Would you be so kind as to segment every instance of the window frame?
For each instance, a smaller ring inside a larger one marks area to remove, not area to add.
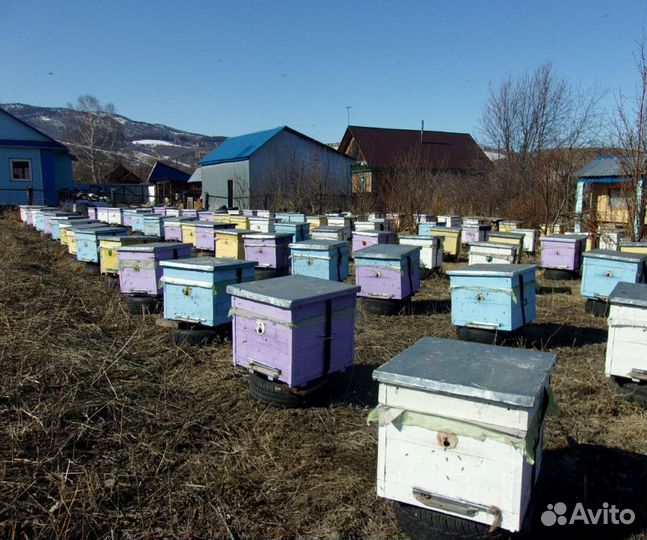
[[[12,182],[33,182],[33,164],[31,158],[9,158],[10,178]],[[14,162],[24,162],[28,163],[29,178],[14,178]]]

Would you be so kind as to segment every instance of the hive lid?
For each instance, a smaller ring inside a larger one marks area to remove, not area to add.
[[[193,246],[187,243],[167,242],[152,242],[154,243],[139,244],[123,246],[117,248],[118,251],[147,252],[153,252],[157,250],[167,248],[174,249],[183,247],[187,247],[192,248]]]
[[[129,240],[134,243],[138,242],[157,241],[161,240],[157,237],[142,235],[117,234],[104,239],[101,241],[115,241],[120,242],[124,240]]]
[[[255,232],[251,230],[247,229],[227,228],[225,229],[216,229],[216,234],[223,234],[237,236],[241,236],[251,234]]]
[[[619,304],[643,307],[647,307],[647,284],[637,283],[619,282],[614,288],[608,297],[608,301],[612,304]]]
[[[67,215],[55,215],[51,217],[51,221],[62,221],[60,222],[69,221],[74,221],[81,220],[90,221],[90,219],[86,216],[81,216],[77,214],[71,214]]]
[[[356,293],[360,290],[358,286],[301,275],[293,275],[282,277],[227,286],[227,293],[235,296],[276,306],[281,308],[290,309],[297,306]]]
[[[298,222],[292,221],[290,222],[281,222],[276,224],[275,227],[280,228],[288,227],[292,227],[296,228],[297,227],[301,227],[310,224],[307,222]]]
[[[224,230],[231,229],[235,228],[235,224],[231,223],[224,222],[199,220],[200,221],[191,222],[191,224],[197,228],[207,228],[220,231],[220,230]]]
[[[647,255],[645,254],[599,249],[595,249],[584,253],[582,256],[592,258],[597,258],[630,262],[641,262],[647,259]]]
[[[580,240],[584,240],[588,238],[588,235],[582,234],[573,233],[571,234],[553,234],[544,236],[540,238],[541,241],[545,240],[566,241],[570,242]]]
[[[328,232],[331,233],[339,233],[339,232],[344,230],[344,227],[339,226],[335,226],[327,225],[325,226],[321,226],[313,230],[313,235],[315,232],[324,233]]]
[[[294,234],[288,233],[265,233],[255,232],[252,234],[246,234],[242,237],[245,239],[269,239],[288,238],[292,238]]]
[[[422,235],[403,235],[405,236],[399,236],[400,243],[403,240],[429,242],[439,243],[441,239],[440,236]]]
[[[353,234],[355,235],[359,235],[373,237],[378,237],[381,235],[392,235],[396,234],[392,231],[367,230],[367,231],[360,230],[358,231],[354,231]]]
[[[123,210],[124,213],[139,213],[143,214],[152,213],[152,209],[140,208],[128,208]]]
[[[522,264],[475,264],[448,271],[447,274],[451,276],[468,276],[472,275],[496,277],[511,277],[518,273],[530,270],[536,271],[537,267],[536,265]]]
[[[556,354],[431,337],[425,337],[373,372],[373,378],[380,382],[446,394],[508,404],[531,409],[541,396],[541,390],[547,382],[556,360]]]
[[[143,217],[144,220],[154,220],[152,219],[158,220],[162,220],[167,219],[167,217],[163,215],[155,213],[152,213],[148,214],[144,214]],[[174,219],[173,218],[169,216],[170,219]]]
[[[374,245],[355,251],[354,256],[355,259],[363,258],[372,259],[399,259],[420,250],[420,246],[414,246],[395,244],[374,244]]]
[[[223,269],[245,267],[255,267],[258,263],[254,261],[247,261],[235,259],[208,257],[193,257],[183,259],[167,260],[161,261],[160,265],[164,267],[179,268],[185,269],[210,271],[216,269]]]
[[[321,239],[311,239],[289,244],[289,248],[296,250],[302,249],[311,250],[318,250],[327,251],[333,248],[343,248],[348,249],[348,243],[345,241]]]
[[[431,226],[427,228],[431,231],[449,231],[458,232],[462,231],[462,227],[446,227],[442,225],[431,225]],[[422,223],[419,225],[427,225],[426,223]]]
[[[625,241],[621,240],[620,245],[622,247],[647,247],[647,241],[635,241],[637,242]]]
[[[526,236],[522,233],[506,232],[493,232],[489,234],[489,237],[506,238],[522,239]]]
[[[98,228],[84,230],[78,232],[85,232],[97,235],[109,235],[122,233],[127,234],[129,228],[121,226],[107,226],[105,227],[96,227]],[[73,231],[75,228],[73,226]]]
[[[61,226],[69,226],[70,229],[74,227],[78,228],[90,226],[95,226],[93,227],[102,226],[106,226],[106,224],[93,219],[87,218],[83,218],[79,219],[65,219],[61,221]],[[55,217],[51,219],[56,219]]]
[[[469,243],[470,249],[473,247],[484,247],[500,249],[509,250],[515,250],[518,248],[512,244],[501,243],[482,241],[475,241]]]
[[[109,228],[113,228],[104,223],[100,222],[90,222],[90,223],[74,225],[70,226],[71,230],[75,232],[80,231],[88,231],[98,229]]]
[[[178,224],[190,222],[198,222],[198,219],[194,217],[188,217],[168,216],[164,216],[168,219],[165,220],[166,223],[178,223]]]

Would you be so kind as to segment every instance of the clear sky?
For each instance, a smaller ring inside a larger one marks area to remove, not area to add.
[[[0,103],[20,102],[44,106],[63,106],[86,93],[114,103],[118,112],[128,117],[205,134],[230,136],[286,124],[326,143],[340,140],[346,125],[349,105],[351,124],[418,129],[423,118],[426,129],[477,133],[477,125],[490,83],[531,70],[543,61],[552,61],[557,73],[575,85],[604,87],[609,93],[603,104],[611,108],[619,91],[632,92],[637,79],[632,53],[647,27],[647,0],[437,0],[419,1],[345,0],[179,1],[161,0],[0,0]]]

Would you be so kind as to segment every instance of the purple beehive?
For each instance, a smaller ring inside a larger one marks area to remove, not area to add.
[[[234,223],[224,223],[214,222],[203,220],[199,220],[195,227],[195,246],[197,249],[215,252],[215,230],[230,229],[236,228]]]
[[[124,246],[117,248],[120,289],[122,293],[153,296],[161,296],[160,279],[162,275],[162,269],[158,262],[163,260],[188,258],[192,256],[192,245],[166,242],[156,242],[158,243],[139,244]]]
[[[485,225],[463,225],[461,228],[461,242],[464,244],[470,244],[474,242],[481,242],[487,240],[488,233],[492,227]]]
[[[165,240],[169,241],[173,241],[182,242],[182,231],[181,226],[182,222],[197,221],[196,219],[190,218],[175,217],[164,220],[163,224],[164,230],[164,236]]]
[[[164,216],[165,214],[165,206],[157,206],[153,208],[153,213]]]
[[[292,234],[286,233],[258,233],[243,236],[245,255],[245,260],[258,262],[258,268],[271,268],[281,272],[283,271],[287,272],[289,265],[289,245],[292,240]]]
[[[363,297],[390,300],[401,300],[409,298],[420,289],[420,247],[407,245],[373,245],[358,251],[354,253],[355,263],[356,284],[362,288],[358,295]]]
[[[363,249],[372,245],[381,244],[395,244],[395,232],[391,231],[354,231],[352,238],[352,249],[353,253],[358,250]]]
[[[292,387],[303,387],[331,373],[343,371],[353,365],[354,349],[354,323],[357,286],[300,275],[294,275],[272,279],[228,286],[227,291],[231,296],[233,323],[233,360],[236,365],[265,376],[271,380],[283,382]]]
[[[576,271],[580,270],[582,263],[582,257],[586,247],[587,235],[581,234],[566,234],[562,235],[549,235],[541,238],[541,265],[543,268]]]

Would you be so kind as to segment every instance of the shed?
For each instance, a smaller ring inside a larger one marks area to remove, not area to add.
[[[72,189],[72,162],[74,158],[67,147],[37,129],[0,108],[0,205],[36,204],[58,205],[61,191]]]
[[[160,161],[156,161],[149,174],[147,179],[147,183],[155,186],[155,199],[158,203],[162,203],[167,196],[170,201],[174,201],[174,194],[180,194],[189,193],[194,190],[199,192],[199,188],[193,184],[189,184],[190,174],[180,169],[167,164]]]

